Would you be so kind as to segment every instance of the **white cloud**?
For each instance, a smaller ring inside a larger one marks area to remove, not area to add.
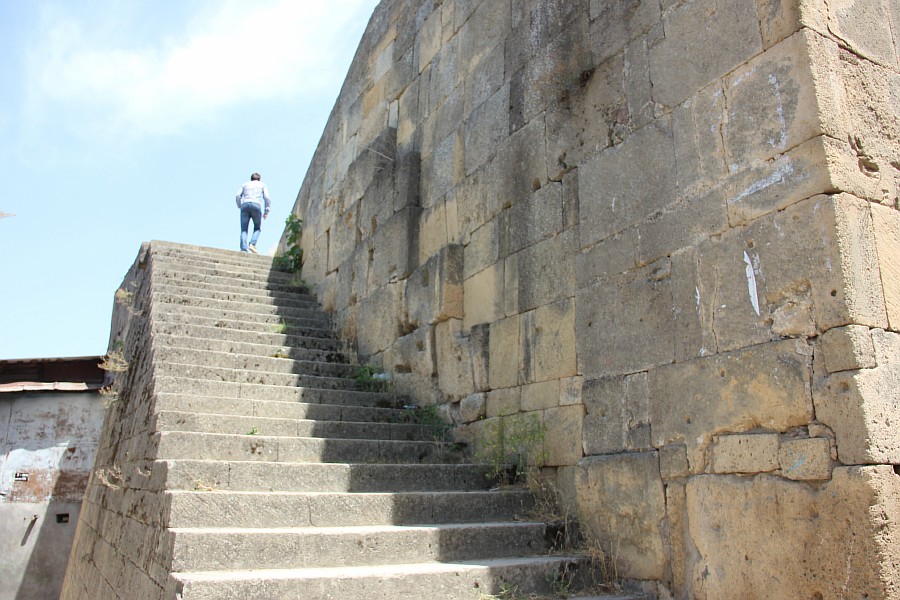
[[[58,10],[45,13],[44,36],[33,45],[29,71],[32,115],[41,118],[41,112],[62,107],[78,110],[74,125],[99,134],[122,133],[160,135],[176,133],[193,123],[208,121],[228,109],[248,102],[316,95],[329,90],[336,94],[375,0],[334,0],[327,2],[304,0],[274,0],[253,3],[234,1],[215,3],[215,13],[207,11],[191,15],[182,26],[160,19],[162,34],[142,45],[110,42],[111,37],[127,40],[128,14],[115,15],[116,3],[104,10],[102,23]],[[354,19],[361,24],[348,36],[348,23]],[[148,31],[139,31],[134,37],[146,38]]]

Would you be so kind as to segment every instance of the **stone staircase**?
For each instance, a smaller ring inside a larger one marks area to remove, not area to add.
[[[153,475],[164,478],[164,518],[172,560],[167,588],[183,600],[307,598],[433,598],[477,600],[484,597],[522,598],[579,588],[588,570],[585,558],[561,554],[554,546],[558,530],[526,518],[533,499],[522,489],[498,489],[483,466],[470,464],[461,446],[436,438],[434,428],[418,424],[395,394],[358,391],[352,363],[314,299],[291,286],[289,276],[271,269],[271,258],[153,241],[149,312],[155,404],[151,420],[156,452]]]

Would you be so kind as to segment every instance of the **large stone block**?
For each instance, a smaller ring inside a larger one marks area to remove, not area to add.
[[[496,218],[491,220],[471,233],[469,243],[465,246],[464,267],[464,277],[467,279],[496,263],[500,258],[500,233],[499,229],[500,219]]]
[[[509,137],[501,146],[492,164],[491,173],[499,185],[496,191],[502,200],[501,207],[509,206],[521,199],[526,197],[533,191],[547,183],[548,177],[546,159],[546,142],[545,121],[543,117],[536,117]]]
[[[504,287],[505,283],[504,268],[504,262],[500,261],[464,280],[464,318],[466,328],[485,323],[491,323],[504,315]]]
[[[578,356],[578,371],[588,378],[593,378],[644,371],[651,367],[672,362],[674,358],[674,341],[672,323],[671,267],[668,260],[662,260],[649,266],[614,276],[579,290],[576,297],[576,329]]]
[[[418,263],[421,265],[441,251],[449,243],[447,225],[447,202],[443,200],[422,211],[419,229]]]
[[[482,2],[470,4],[477,7],[472,14],[462,23],[457,23],[463,54],[463,64],[470,65],[476,65],[494,49],[498,44],[502,44],[509,35],[511,19],[511,8],[509,2]],[[470,11],[460,10],[457,18],[462,18],[465,13]]]
[[[418,258],[418,249],[419,221],[421,208],[408,208],[397,213],[383,225],[379,227],[372,242],[373,252],[373,260],[370,268],[369,281],[370,289],[383,286],[388,283],[406,279],[417,266]]]
[[[655,100],[669,106],[676,106],[695,92],[737,67],[762,50],[762,43],[756,3],[742,0],[696,0],[684,3],[668,12],[663,20],[665,36],[651,51],[651,75]]]
[[[779,435],[770,433],[755,433],[753,434],[739,434],[719,436],[711,447],[710,471],[714,473],[758,473],[775,471],[779,466]]]
[[[563,189],[561,183],[549,183],[500,214],[500,224],[498,233],[500,237],[500,253],[504,257],[562,232],[564,226],[563,203]]]
[[[782,475],[791,480],[822,481],[831,479],[832,469],[831,444],[830,440],[826,438],[801,438],[782,441],[778,457]]]
[[[670,206],[637,226],[639,242],[638,246],[639,264],[646,264],[674,253],[683,248],[696,245],[715,235],[723,233],[728,227],[727,208],[724,195],[720,189],[715,189],[702,196],[686,199]]]
[[[703,325],[712,328],[720,352],[784,337],[809,335],[852,322],[878,327],[883,326],[886,320],[877,273],[877,261],[871,223],[866,205],[846,195],[834,197],[819,196],[780,212],[757,220],[749,227],[731,229],[718,240],[699,246],[697,301],[702,313],[712,315]]]
[[[650,405],[652,441],[657,448],[672,443],[685,443],[692,472],[702,472],[704,465],[704,450],[715,435],[726,433],[740,433],[759,427],[779,432],[810,423],[812,416],[812,405],[808,385],[811,375],[811,349],[804,341],[787,340],[754,346],[748,349],[697,359],[684,363],[659,367],[649,372]]]
[[[329,243],[327,255],[328,266],[327,271],[331,272],[339,268],[350,256],[360,242],[360,233],[358,227],[358,202],[347,210],[334,222],[330,230],[328,238]]]
[[[573,405],[569,406],[550,408],[543,412],[545,465],[550,466],[560,466],[575,465],[583,456],[581,440],[583,430],[584,410],[583,405]]]
[[[616,560],[619,576],[637,579],[662,579],[666,563],[662,534],[665,515],[665,499],[656,451],[585,458],[578,463],[576,474],[576,499],[579,521],[589,541],[599,543],[605,552]]]
[[[468,115],[466,120],[464,132],[465,154],[465,174],[470,174],[480,168],[492,157],[496,154],[501,142],[507,138],[509,134],[508,116],[509,104],[509,86],[505,85]]]
[[[896,210],[883,206],[872,204],[871,207],[875,241],[880,277],[889,324],[891,329],[900,331],[900,213]]]
[[[687,485],[687,507],[689,534],[698,554],[690,562],[692,597],[703,600],[737,597],[744,598],[763,597],[755,592],[765,590],[762,596],[774,598],[893,598],[898,585],[896,540],[898,524],[894,517],[900,509],[900,488],[892,468],[884,467],[835,469],[832,481],[819,488],[769,475],[761,475],[751,478],[731,476],[703,476],[692,478]]]
[[[630,135],[619,145],[607,149],[578,168],[579,204],[581,220],[580,235],[582,246],[589,246],[637,223],[675,201],[676,167],[670,120],[664,119],[648,125]]]
[[[504,309],[507,315],[530,310],[558,300],[575,296],[575,277],[573,256],[577,250],[574,231],[568,230],[557,236],[543,241],[508,257],[505,262],[504,285]]]
[[[711,187],[718,186],[728,173],[723,139],[720,133],[723,116],[726,110],[726,98],[721,81],[717,81],[700,91],[673,110],[672,117],[673,134],[677,169],[676,178],[679,198],[689,198],[706,194]]]
[[[369,357],[386,349],[399,337],[401,332],[402,310],[397,310],[403,306],[403,284],[388,284],[377,289],[368,297],[358,303],[357,318],[357,336],[360,354],[364,357]]]
[[[529,384],[522,386],[521,393],[521,407],[524,412],[542,410],[549,408],[553,408],[559,405],[559,387],[560,385],[558,380],[549,380],[536,383]]]
[[[435,353],[432,327],[423,327],[399,339],[384,351],[382,361],[384,370],[392,375],[395,392],[408,394],[420,402],[436,398],[434,377],[437,371],[434,359]]]
[[[440,382],[440,388],[445,398],[460,399],[473,393],[474,389],[472,361],[472,349],[469,337],[462,332],[462,321],[458,319],[450,319],[437,324],[435,328],[435,339],[437,363],[437,370]]]
[[[412,273],[406,282],[407,320],[415,328],[451,319],[463,319],[463,282],[462,278],[463,248],[455,244],[444,247],[435,255]]]
[[[637,255],[639,247],[638,229],[634,227],[609,237],[597,243],[576,255],[576,284],[579,289],[596,284],[600,281],[630,270],[637,266]]]
[[[575,307],[574,299],[565,299],[520,315],[521,330],[520,335],[521,347],[519,377],[521,383],[563,378],[575,375],[577,371],[576,358]]]
[[[848,325],[848,326],[831,329],[822,335],[820,347],[826,370],[830,373],[866,368],[872,368],[876,366],[875,348],[873,342],[871,333],[868,327],[857,325]]]
[[[633,375],[612,377],[585,381],[583,392],[583,401],[587,412],[584,424],[583,443],[585,455],[607,454],[648,450],[652,448],[650,437],[650,421],[648,380],[646,372]]]
[[[727,116],[723,121],[721,128],[729,170],[737,171],[756,161],[767,160],[823,133],[817,108],[815,82],[809,60],[810,40],[815,34],[805,31],[796,34],[729,74],[724,82]]]
[[[839,461],[846,465],[881,463],[900,463],[900,440],[894,422],[900,408],[900,359],[895,353],[891,361],[880,364],[875,369],[863,369],[856,371],[843,371],[815,379],[813,393],[817,420],[831,428],[835,432]]]
[[[495,321],[490,325],[489,346],[489,386],[495,389],[516,386],[519,382],[518,377],[521,345],[520,316],[516,315],[505,319]]]
[[[651,0],[590,0],[590,9],[592,49],[595,63],[599,64],[611,57],[620,53],[629,41],[648,31],[661,20],[660,4]]]

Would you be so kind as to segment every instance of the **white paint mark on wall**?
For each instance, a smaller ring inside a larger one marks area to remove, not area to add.
[[[751,303],[757,316],[760,315],[756,280],[753,263],[752,262],[746,251],[744,253],[745,271],[748,282],[748,287]]]
[[[777,183],[783,182],[786,176],[791,175],[794,171],[793,164],[789,158],[785,158],[785,162],[777,167],[773,173],[767,177],[754,183],[736,196],[733,201],[739,201],[746,197]]]
[[[696,308],[699,315],[700,312],[700,296],[699,287],[695,287],[695,292]]]
[[[768,78],[769,83],[774,87],[774,94],[777,102],[776,111],[779,120],[780,128],[780,135],[777,144],[774,139],[770,140],[770,144],[780,149],[784,149],[786,147],[787,139],[787,127],[784,115],[783,102],[779,84],[775,74],[770,74]]]

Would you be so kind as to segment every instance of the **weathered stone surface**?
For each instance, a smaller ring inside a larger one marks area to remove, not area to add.
[[[650,435],[649,392],[646,373],[639,373],[634,375],[611,377],[586,381],[583,390],[583,400],[587,412],[584,425],[584,453],[588,455],[646,450],[651,448]]]
[[[561,183],[549,183],[502,213],[498,232],[500,236],[500,253],[504,257],[517,252],[527,247],[563,232],[563,191]]]
[[[493,322],[490,327],[489,344],[489,386],[494,389],[514,386],[519,383],[518,378],[521,342],[520,333],[520,318],[515,316]]]
[[[486,405],[486,415],[488,418],[515,414],[520,411],[520,406],[521,388],[515,387],[498,389],[487,392]]]
[[[871,207],[874,233],[880,276],[890,329],[900,330],[900,214],[897,210],[874,204]]]
[[[662,260],[649,266],[611,277],[596,284],[579,290],[576,297],[576,329],[578,356],[578,371],[586,377],[591,378],[641,371],[651,367],[672,362],[674,358],[674,342],[671,324],[672,291],[670,262]]]
[[[595,63],[601,63],[620,52],[628,41],[647,31],[659,22],[661,16],[659,3],[645,0],[590,0],[591,34]]]
[[[460,418],[465,423],[469,423],[480,420],[486,416],[486,395],[483,393],[476,393],[463,398],[460,402]]]
[[[826,480],[831,479],[832,469],[831,446],[830,440],[826,438],[804,438],[782,441],[778,457],[783,477],[794,480]]]
[[[757,221],[748,227],[729,230],[721,239],[700,246],[697,293],[701,314],[709,314],[711,318],[701,320],[701,327],[712,327],[719,351],[727,351],[752,343],[761,343],[787,335],[810,335],[851,321],[880,327],[886,320],[877,277],[875,251],[871,225],[865,205],[846,195],[835,197],[819,196]],[[798,229],[800,223],[811,224],[808,228]],[[783,233],[788,230],[794,232],[790,237]]]
[[[398,280],[406,279],[417,266],[418,252],[418,226],[421,209],[415,208],[409,208],[395,214],[391,219],[378,229],[373,239],[373,258],[369,278],[370,290]]]
[[[693,598],[710,600],[734,596],[736,590],[765,590],[770,597],[789,598],[819,597],[824,598],[855,597],[889,599],[897,588],[897,574],[889,565],[896,564],[895,524],[887,524],[883,516],[897,510],[900,491],[891,467],[836,468],[832,481],[820,489],[768,475],[752,477],[703,476],[692,478],[687,484],[687,505],[690,537],[699,555],[690,564]],[[791,531],[789,544],[783,534]]]
[[[419,244],[417,262],[421,265],[440,252],[444,247],[448,246],[447,209],[446,198],[444,200],[422,211],[419,227]]]
[[[464,137],[466,151],[465,156],[465,165],[466,173],[470,174],[480,168],[491,158],[496,154],[501,142],[508,138],[509,85],[501,88],[472,112],[465,124]]]
[[[555,407],[559,405],[559,380],[549,380],[522,386],[521,395],[521,407],[523,411],[536,411]]]
[[[454,245],[450,246],[445,245],[438,253],[413,272],[406,282],[407,317],[410,324],[415,328],[452,319],[462,319],[464,314],[463,301],[463,281],[462,277],[463,247]]]
[[[716,189],[701,197],[686,200],[671,205],[638,226],[638,256],[639,264],[648,264],[658,259],[671,255],[681,249],[697,245],[715,235],[723,233],[728,227],[727,208],[722,190]]]
[[[578,180],[580,216],[580,239],[584,248],[641,221],[675,200],[675,158],[670,121],[662,119],[644,127],[631,135],[621,144],[605,150],[579,168]],[[645,165],[654,165],[651,170]]]
[[[762,433],[760,434],[740,434],[719,436],[710,448],[711,454],[710,465],[712,473],[741,473],[748,474],[775,471],[779,466],[779,438],[777,434]]]
[[[368,297],[359,303],[357,326],[357,332],[359,343],[359,352],[365,356],[370,356],[386,349],[400,336],[401,315],[395,308],[403,303],[403,286],[399,284],[390,284],[377,289]]]
[[[566,377],[576,375],[575,311],[574,299],[567,299],[543,306],[533,311],[522,314],[520,318],[521,328],[520,338],[521,346],[519,378],[522,383]]]
[[[687,458],[686,447],[681,444],[671,444],[659,448],[660,472],[661,476],[664,480],[668,480],[676,478],[686,477],[690,472]]]
[[[828,373],[866,368],[876,367],[875,350],[869,328],[861,325],[849,325],[832,329],[823,334],[821,338],[821,351]]]
[[[491,323],[503,316],[504,291],[504,262],[500,261],[466,279],[463,284],[464,294],[464,319],[466,328],[483,323]]]
[[[580,522],[592,540],[598,541],[606,553],[616,558],[619,576],[640,579],[657,579],[662,577],[665,563],[662,533],[662,524],[665,517],[665,501],[663,485],[659,473],[657,452],[647,452],[585,458],[579,462],[576,473],[577,507]]]
[[[742,64],[748,57],[756,55],[762,49],[762,43],[756,4],[735,0],[720,2],[702,0],[683,4],[668,12],[663,21],[665,36],[651,51],[651,77],[654,84],[654,95],[657,101],[670,106],[676,106],[693,93]]]
[[[431,329],[427,327],[422,327],[411,333],[398,339],[393,345],[384,351],[383,358],[383,368],[386,373],[390,373],[394,382],[394,389],[399,393],[407,393],[416,398],[426,399],[436,399],[435,383],[433,379],[437,369],[434,360],[434,346]]]
[[[544,411],[543,415],[544,431],[544,445],[546,456],[545,464],[549,466],[572,465],[576,464],[583,456],[581,439],[583,430],[584,408],[581,404],[562,407],[550,408]]]
[[[465,246],[464,257],[464,275],[467,279],[496,263],[500,258],[500,234],[499,230],[500,218],[494,218],[471,233],[469,243]]]
[[[567,258],[575,252],[575,237],[570,230],[529,247],[507,258],[505,262],[503,306],[506,314],[510,315],[529,310],[575,295],[575,275],[573,262]]]
[[[462,332],[462,321],[458,319],[451,319],[438,323],[435,327],[435,338],[437,365],[437,369],[440,381],[440,387],[445,396],[452,399],[457,399],[471,394],[474,390],[472,363],[472,351],[469,338]]]
[[[789,340],[755,346],[751,348],[652,369],[649,374],[651,439],[657,448],[677,441],[686,445],[692,473],[703,471],[703,451],[716,433],[739,433],[758,427],[779,431],[807,424],[811,419],[812,409],[808,386],[811,374],[811,359],[809,345],[800,341]]]
[[[810,38],[815,35],[806,31],[794,35],[728,75],[724,82],[727,115],[721,125],[729,171],[734,172],[758,160],[766,160],[823,133],[816,108],[815,85],[808,58]]]
[[[559,405],[564,406],[583,403],[582,396],[584,381],[583,377],[579,376],[573,376],[560,380],[560,390]]]
[[[832,429],[836,435],[839,461],[846,465],[900,462],[900,443],[895,432],[894,419],[900,409],[900,358],[895,354],[891,360],[874,368],[840,372],[816,379],[813,392],[817,419]]]

